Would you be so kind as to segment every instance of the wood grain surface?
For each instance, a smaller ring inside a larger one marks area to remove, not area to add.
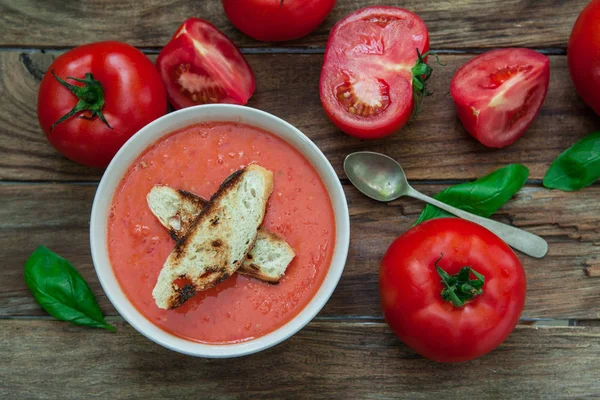
[[[338,0],[333,12],[313,34],[299,40],[277,44],[256,42],[235,29],[227,20],[219,0],[0,0],[0,250],[0,399],[43,398],[321,398],[493,399],[498,398],[599,398],[600,389],[600,183],[576,193],[545,190],[539,182],[555,156],[582,137],[600,129],[600,120],[576,95],[567,70],[566,44],[575,19],[588,0],[423,1]],[[297,126],[323,150],[342,180],[349,205],[351,221],[351,246],[345,271],[331,299],[313,322],[287,341],[265,352],[234,360],[204,360],[177,354],[150,342],[120,318],[102,291],[92,264],[89,247],[89,218],[93,197],[103,170],[92,170],[66,160],[51,147],[38,126],[36,111],[38,84],[52,61],[67,48],[100,40],[121,40],[143,49],[152,60],[182,22],[191,15],[211,21],[241,47],[256,75],[257,89],[249,105],[272,113]],[[540,261],[520,254],[528,278],[527,300],[521,323],[503,345],[488,355],[471,362],[455,365],[436,364],[419,356],[400,343],[382,320],[377,285],[379,262],[388,245],[415,222],[424,205],[408,198],[383,205],[360,195],[343,176],[342,161],[348,153],[360,150],[381,151],[399,160],[416,188],[431,196],[451,184],[482,176],[508,163],[521,162],[531,169],[529,184],[493,217],[542,236],[550,243],[549,255]],[[423,113],[399,133],[380,141],[360,141],[338,131],[327,118],[320,104],[318,82],[328,32],[336,21],[358,8],[375,4],[397,5],[419,13],[429,28],[432,49],[440,50],[446,67],[437,66],[430,82],[434,95],[427,99]],[[476,54],[491,48],[524,46],[537,49],[550,56],[551,78],[549,92],[541,112],[524,137],[506,149],[486,149],[466,133],[456,115],[448,87],[455,70]],[[36,304],[23,281],[23,266],[30,253],[42,243],[71,261],[88,281],[108,319],[119,328],[116,334],[55,321]]]
[[[597,372],[600,367],[600,328],[587,327],[582,328],[518,327],[500,347],[483,358],[458,365],[436,364],[418,356],[398,340],[384,323],[333,323],[313,322],[287,341],[262,353],[234,360],[197,359],[169,351],[149,341],[126,324],[117,322],[117,333],[75,327],[65,323],[45,321],[0,321],[0,398],[53,398],[70,399],[93,398],[255,398],[366,399],[375,398],[444,399],[591,398],[600,392]]]
[[[527,274],[528,287],[524,318],[592,319],[600,317],[600,278],[586,274],[586,268],[599,261],[600,245],[600,187],[596,186],[582,191],[576,195],[528,186],[497,213],[497,219],[540,235],[549,241],[549,254],[543,259],[534,259],[519,253]],[[0,197],[6,204],[0,211],[0,261],[3,266],[3,283],[0,287],[0,316],[46,315],[35,302],[28,291],[23,280],[23,265],[28,256],[38,245],[43,244],[71,261],[90,284],[105,312],[111,315],[116,314],[100,286],[93,267],[89,250],[89,216],[96,185],[18,185],[2,184],[0,188]],[[394,239],[413,225],[423,207],[423,203],[410,199],[398,200],[387,205],[373,201],[360,194],[351,186],[345,185],[351,215],[351,245],[347,264],[341,280],[333,296],[319,315],[326,317],[340,317],[361,316],[381,317],[377,284],[379,263],[384,252]],[[438,185],[416,185],[417,189],[433,195],[447,186]]]
[[[133,3],[119,0],[0,0],[0,46],[26,46],[39,48],[66,47],[102,40],[121,40],[140,47],[161,47],[166,44],[180,24],[186,19],[193,16],[209,20],[220,29],[239,46],[248,47],[272,46],[273,44],[257,42],[237,31],[227,19],[219,0],[190,1],[186,0],[146,0]],[[282,45],[290,47],[304,46],[321,47],[325,45],[330,29],[337,20],[362,7],[370,5],[396,5],[417,13],[425,22],[429,30],[432,49],[469,49],[523,46],[537,48],[565,48],[570,31],[580,10],[587,4],[587,0],[546,1],[512,0],[503,1],[489,0],[474,1],[464,0],[432,0],[425,2],[417,0],[394,1],[366,0],[338,0],[333,11],[322,25],[310,36]],[[25,35],[23,26],[27,27]]]
[[[249,105],[272,113],[295,125],[313,140],[330,160],[339,175],[343,178],[342,159],[352,151],[367,150],[383,152],[395,158],[401,162],[410,180],[473,179],[509,163],[520,162],[530,167],[532,179],[541,179],[554,158],[578,139],[600,128],[600,120],[576,95],[568,74],[566,56],[551,56],[551,79],[549,92],[541,112],[526,134],[514,144],[504,149],[489,149],[480,144],[465,131],[456,114],[449,87],[454,71],[472,57],[467,55],[444,55],[443,60],[449,64],[445,67],[437,67],[431,80],[433,95],[427,99],[422,114],[399,132],[383,140],[362,141],[344,134],[335,128],[323,111],[320,103],[318,83],[323,55],[248,55],[247,57],[256,74],[258,87]],[[100,178],[102,171],[89,169],[66,160],[49,145],[39,127],[36,115],[37,91],[41,78],[56,55],[52,53],[0,51],[0,118],[0,180],[96,181]]]

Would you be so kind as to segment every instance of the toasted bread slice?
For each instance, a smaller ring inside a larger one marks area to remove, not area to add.
[[[288,266],[296,255],[291,246],[281,237],[263,228],[260,228],[253,248],[248,254],[246,259],[238,272],[272,283],[277,283],[283,277]]]
[[[191,224],[201,212],[207,201],[196,195],[187,191],[177,190],[167,186],[155,185],[147,196],[148,207],[175,240],[179,240],[184,237]],[[258,231],[257,237],[253,247],[248,254],[238,272],[272,283],[278,283],[283,276],[289,264],[295,256],[295,252],[283,238],[261,227]]]
[[[258,230],[263,220],[267,202],[273,188],[273,177],[271,172],[257,165],[250,165],[229,177],[207,204],[190,227],[186,235],[178,242],[163,266],[152,294],[158,307],[165,309],[171,309],[180,306],[198,291],[207,289],[226,279],[240,267],[254,244]],[[181,287],[175,281],[181,278],[187,282]]]
[[[200,197],[192,193],[181,190],[176,190],[168,186],[155,185],[147,195],[147,204],[154,215],[159,221],[168,231],[172,238],[177,241],[181,240],[185,235],[194,221],[200,214],[202,210],[206,205],[207,201]]]

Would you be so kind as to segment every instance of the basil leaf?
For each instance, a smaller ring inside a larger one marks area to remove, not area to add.
[[[600,131],[585,137],[563,152],[552,164],[543,179],[543,184],[546,188],[555,189],[559,189],[565,191],[575,191],[591,185],[600,177]]]
[[[520,164],[510,164],[491,173],[475,181],[456,185],[448,188],[433,197],[438,200],[461,209],[483,217],[489,217],[516,194],[526,182],[529,174],[528,168]],[[444,217],[453,217],[453,215],[442,210],[434,206],[428,204],[419,217],[415,225],[430,219]]]
[[[51,315],[59,320],[68,321],[78,325],[107,329],[114,332],[116,330],[113,326],[106,323],[96,300],[88,285],[76,269],[65,259],[41,245],[26,261],[24,275],[27,286],[39,304]]]

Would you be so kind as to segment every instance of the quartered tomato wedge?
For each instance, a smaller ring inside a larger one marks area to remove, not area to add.
[[[157,60],[157,67],[166,86],[170,103],[177,109],[201,104],[216,103],[246,104],[255,89],[255,82],[253,73],[246,61],[238,49],[228,38],[209,22],[196,18],[190,18],[181,25],[169,43],[163,48]]]
[[[376,6],[364,8],[353,13],[338,22],[331,32],[327,44],[320,82],[320,96],[325,111],[336,126],[348,134],[365,139],[372,139],[390,135],[402,127],[411,117],[415,104],[413,93],[413,69],[417,63],[425,66],[424,61],[418,55],[427,52],[429,45],[428,32],[424,23],[418,16],[404,9],[393,7]],[[422,76],[425,71],[419,70],[417,76]]]
[[[459,116],[466,130],[481,143],[489,147],[504,147],[513,143],[524,133],[538,114],[546,95],[549,82],[549,58],[532,50],[520,48],[510,48],[490,51],[475,57],[457,71],[451,82],[451,93],[456,105]]]

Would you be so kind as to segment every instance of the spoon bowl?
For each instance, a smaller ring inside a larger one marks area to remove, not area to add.
[[[382,202],[387,202],[395,200],[402,196],[407,195],[410,187],[408,183],[404,172],[401,166],[392,158],[383,154],[364,151],[350,154],[344,159],[344,171],[353,185],[361,192],[369,197]]]

